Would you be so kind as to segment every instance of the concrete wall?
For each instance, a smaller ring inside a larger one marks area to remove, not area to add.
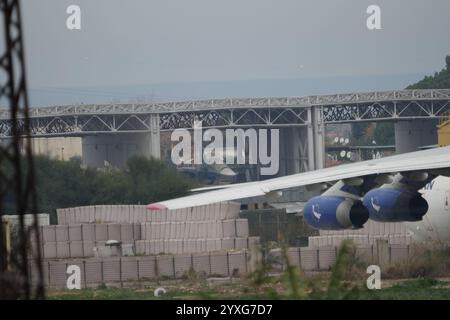
[[[417,151],[419,147],[433,145],[437,144],[437,121],[428,120],[421,120],[399,121],[395,123],[395,135],[396,153],[404,153],[413,151]]]
[[[82,156],[83,164],[94,167],[102,167],[110,165],[111,166],[121,168],[125,167],[127,160],[134,155],[138,155],[150,158],[151,157],[159,159],[160,155],[159,134],[158,135],[158,139],[154,138],[152,134],[148,133],[126,133],[116,134],[101,134],[86,136],[82,137]]]
[[[361,261],[368,265],[373,264],[384,265],[397,263],[406,261],[418,253],[414,251],[414,246],[403,244],[389,244],[385,241],[381,241],[373,245],[363,244],[355,245],[355,256]],[[290,264],[298,267],[305,271],[329,271],[335,263],[338,251],[338,248],[333,246],[313,247],[296,247],[287,249],[287,253]],[[281,249],[272,249],[269,254],[273,269],[280,272],[286,268],[285,262],[282,258]]]
[[[60,160],[67,160],[73,157],[82,157],[82,151],[81,138],[77,137],[56,137],[54,138],[32,138],[32,149],[34,154],[48,156],[48,157]]]
[[[126,284],[134,284],[140,281],[154,281],[164,279],[181,279],[187,276],[188,272],[193,271],[200,275],[219,277],[240,276],[252,271],[249,254],[246,250],[242,251],[176,255],[165,255],[138,257],[133,257],[74,259],[47,260],[42,263],[44,274],[44,279],[46,287],[64,289],[68,278],[67,267],[71,265],[76,265],[80,267],[82,288],[95,287],[104,284],[111,286],[122,286]],[[33,284],[37,284],[37,267],[34,263],[30,263],[30,272]]]

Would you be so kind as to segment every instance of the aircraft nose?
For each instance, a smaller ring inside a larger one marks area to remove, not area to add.
[[[153,204],[148,204],[146,207],[146,209],[151,210],[161,210],[166,209],[168,208],[164,205],[159,203],[151,203]]]

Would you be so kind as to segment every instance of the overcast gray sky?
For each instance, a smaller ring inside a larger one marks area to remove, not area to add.
[[[127,98],[137,95],[167,96],[166,98],[185,98],[194,91],[194,97],[229,95],[299,95],[338,91],[384,89],[388,86],[401,87],[422,76],[443,69],[445,55],[450,53],[450,0],[444,0],[173,0],[23,0],[23,9],[29,86],[32,90],[32,103],[68,103],[75,99],[84,102]],[[369,31],[366,27],[366,9],[371,3],[381,6],[382,30]],[[81,7],[82,30],[67,30],[66,25],[66,7],[74,3]],[[60,94],[58,99],[44,98]]]

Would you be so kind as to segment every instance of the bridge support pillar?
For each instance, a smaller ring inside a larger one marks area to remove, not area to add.
[[[308,121],[307,126],[282,128],[280,130],[280,168],[279,175],[281,176],[318,169],[323,168],[324,164],[325,144],[324,140],[325,134],[325,127],[322,119],[322,115],[320,107],[313,107],[308,109]]]
[[[395,123],[395,138],[396,152],[400,154],[413,151],[417,151],[419,147],[437,144],[437,121],[428,119],[422,120],[399,121]]]
[[[289,127],[280,129],[280,167],[278,175],[282,176],[308,171],[310,166],[308,154],[308,135],[307,128],[303,127]]]
[[[326,128],[323,117],[323,107],[319,106],[315,106],[311,108],[308,114],[308,121],[312,128],[311,134],[312,136],[311,140],[313,146],[310,150],[314,150],[314,166],[309,169],[314,170],[322,169],[325,164],[325,142]]]
[[[82,156],[83,164],[94,167],[103,167],[106,165],[121,168],[125,167],[127,161],[131,156],[136,155],[143,156],[148,158],[152,157],[160,160],[160,140],[159,115],[151,116],[150,123],[151,130],[146,132],[132,133],[122,133],[118,132],[101,134],[90,135],[82,137]]]

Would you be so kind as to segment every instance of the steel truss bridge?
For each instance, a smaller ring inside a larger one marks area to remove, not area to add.
[[[180,128],[191,129],[195,120],[202,121],[204,128],[269,127],[300,127],[310,125],[370,121],[432,119],[438,119],[450,110],[450,90],[442,90],[406,90],[293,97],[249,98],[235,98],[162,103],[72,105],[30,108],[31,133],[33,137],[66,136],[79,136],[102,133],[148,132],[156,129],[153,124],[159,123],[159,130],[168,131]],[[11,135],[12,124],[8,111],[0,111],[0,138],[5,138]],[[20,119],[18,125],[23,125],[25,121]]]

